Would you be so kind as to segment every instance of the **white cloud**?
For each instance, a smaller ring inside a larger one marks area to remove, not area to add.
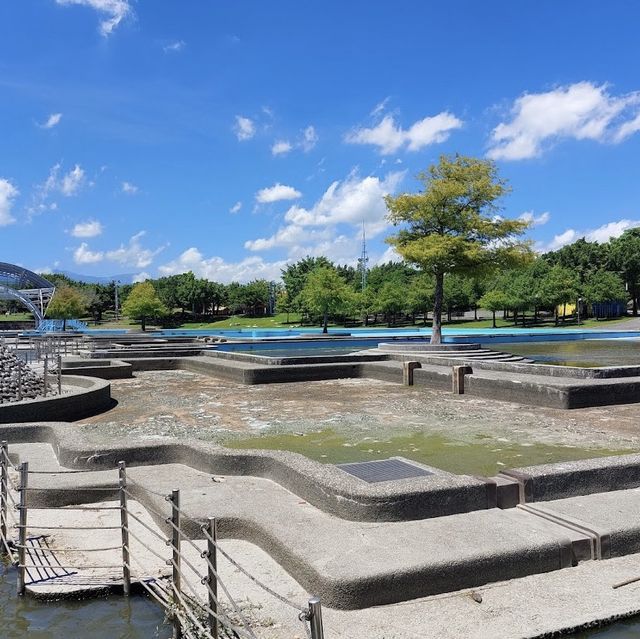
[[[56,0],[57,5],[77,5],[86,6],[92,8],[105,16],[100,25],[100,33],[105,37],[109,36],[128,15],[132,14],[132,10],[128,0]]]
[[[118,249],[107,251],[105,254],[106,259],[116,262],[124,266],[131,266],[142,269],[148,267],[152,262],[154,257],[162,251],[165,247],[160,247],[156,249],[148,249],[143,247],[140,241],[146,232],[142,231],[131,237],[126,245],[122,244]]]
[[[172,52],[178,52],[182,50],[186,46],[186,42],[182,40],[178,40],[170,43],[162,47],[165,53]]]
[[[583,237],[588,241],[602,243],[606,242],[612,238],[619,237],[625,231],[632,228],[640,227],[640,220],[621,219],[621,220],[610,222],[593,229],[589,229],[580,231],[575,229],[567,229],[563,232],[554,236],[550,242],[546,243],[540,243],[535,247],[540,252],[554,251]]]
[[[386,220],[387,209],[383,198],[386,194],[394,192],[405,175],[405,172],[391,172],[383,179],[372,176],[361,178],[353,171],[345,180],[333,182],[318,201],[309,209],[296,205],[291,206],[284,216],[285,223],[270,237],[256,239],[245,242],[245,248],[252,251],[260,251],[278,248],[285,248],[292,259],[306,255],[326,254],[334,259],[352,259],[354,255],[354,246],[358,246],[361,224],[365,223],[368,237],[373,237],[389,226]],[[355,229],[355,237],[350,237],[344,233],[339,234],[336,229],[339,225],[347,225]]]
[[[261,189],[256,194],[255,199],[260,203],[271,203],[284,200],[292,200],[301,197],[301,193],[293,187],[277,183],[274,186]]]
[[[99,236],[103,231],[103,226],[99,221],[91,220],[90,221],[79,223],[75,225],[71,231],[71,235],[74,237],[83,238],[87,238]]]
[[[640,121],[637,116],[637,110],[640,104],[640,91],[614,97],[609,93],[606,85],[596,85],[589,82],[579,82],[542,93],[525,94],[515,100],[511,110],[511,120],[495,127],[491,136],[491,147],[487,155],[492,159],[515,160],[540,156],[548,146],[562,139],[591,140],[602,142],[618,142],[640,129]],[[628,120],[630,109],[635,110],[633,119]]]
[[[234,131],[239,141],[245,141],[254,137],[256,130],[255,123],[249,118],[238,115],[235,118],[235,122]]]
[[[388,103],[390,100],[390,96],[388,96],[374,107],[370,113],[371,117],[376,117],[385,111]]]
[[[242,207],[242,203],[241,201],[237,201],[228,211],[232,214],[236,214],[240,211]]]
[[[147,280],[151,277],[149,273],[143,271],[133,276],[132,281],[134,283],[138,283],[143,282]]]
[[[238,262],[226,262],[223,258],[215,256],[206,259],[196,247],[191,247],[183,252],[177,259],[159,267],[159,273],[164,276],[192,271],[196,276],[220,282],[227,283],[234,281],[245,282],[256,279],[279,280],[281,275],[281,270],[288,264],[286,260],[271,262],[266,262],[258,256],[250,256]]]
[[[316,145],[319,138],[314,126],[310,125],[303,130],[302,135],[302,139],[300,145],[304,152],[308,152],[313,149]]]
[[[12,209],[14,200],[19,194],[18,189],[8,180],[0,177],[0,226],[6,226],[14,223],[16,219],[12,214]]]
[[[375,262],[378,265],[384,264],[390,262],[402,262],[403,258],[401,257],[393,246],[389,246],[385,251]]]
[[[549,212],[544,212],[537,216],[535,215],[533,211],[528,211],[521,214],[518,219],[527,222],[531,227],[540,226],[545,224],[549,221],[551,216]]]
[[[85,173],[83,169],[77,163],[73,169],[63,176],[58,188],[62,194],[68,197],[76,195],[84,183]]]
[[[52,129],[60,123],[62,117],[62,113],[53,113],[55,114],[50,114],[46,121],[42,124],[37,125],[41,128],[46,129]]]
[[[280,140],[275,142],[272,146],[271,151],[273,156],[286,154],[292,150],[293,146],[289,141],[285,140]]]
[[[76,264],[90,264],[100,262],[104,259],[105,255],[102,251],[91,251],[89,248],[87,243],[83,242],[75,250],[73,259]]]
[[[135,185],[129,182],[125,181],[123,182],[122,183],[121,188],[122,192],[129,195],[133,195],[137,193],[138,193],[139,188]]]
[[[378,147],[381,153],[387,155],[397,151],[406,144],[409,151],[417,151],[428,145],[444,142],[453,130],[461,128],[464,122],[449,112],[442,112],[434,116],[424,118],[414,123],[409,129],[405,130],[396,123],[393,115],[387,115],[376,125],[370,128],[363,127],[354,129],[345,136],[345,141],[352,144],[370,144]]]

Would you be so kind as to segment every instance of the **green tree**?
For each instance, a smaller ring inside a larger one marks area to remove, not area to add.
[[[299,297],[306,284],[309,274],[318,268],[323,267],[334,268],[334,265],[325,256],[313,257],[308,256],[295,263],[289,265],[282,270],[282,278],[285,289],[292,303],[301,302]]]
[[[131,318],[140,320],[142,331],[146,331],[146,320],[152,318],[158,318],[167,314],[168,310],[159,297],[153,285],[149,280],[138,284],[133,287],[122,306],[122,310],[124,314]]]
[[[317,268],[308,275],[305,285],[300,294],[302,300],[306,308],[322,317],[323,333],[328,333],[328,317],[333,314],[343,312],[352,300],[354,293],[343,278],[339,275],[333,267],[322,266]]]
[[[490,161],[460,156],[450,157],[442,156],[439,162],[418,176],[424,186],[424,192],[385,197],[389,220],[395,225],[407,225],[387,240],[405,260],[433,274],[435,278],[432,343],[441,344],[441,322],[444,279],[446,274],[480,274],[501,267],[510,266],[528,260],[531,253],[528,243],[517,240],[529,225],[525,221],[504,219],[497,215],[499,200],[509,191],[506,182],[498,176],[496,165]]]
[[[558,325],[559,314],[558,309],[560,305],[564,305],[577,299],[579,288],[578,274],[576,272],[556,264],[548,270],[539,285],[540,296],[544,304],[554,308],[555,325]],[[565,314],[563,311],[563,319]]]
[[[412,279],[408,290],[407,305],[413,316],[415,324],[415,314],[422,314],[423,318],[423,324],[426,325],[427,318],[429,309],[433,307],[434,287],[433,278],[426,275],[418,275]]]
[[[636,228],[625,231],[620,237],[612,239],[609,244],[610,248],[609,253],[610,265],[612,269],[621,273],[624,278],[629,293],[632,301],[632,312],[634,316],[638,316],[638,301],[640,278],[640,229]]]
[[[66,320],[78,318],[85,314],[86,306],[85,299],[82,294],[78,289],[67,285],[63,285],[56,289],[54,296],[47,309],[46,315],[50,318],[63,320],[63,331],[66,330]]]
[[[407,301],[406,288],[404,284],[397,280],[391,280],[384,284],[378,293],[378,305],[381,311],[385,313],[387,317],[387,322],[388,326],[395,325],[397,314],[404,310]]]
[[[480,307],[488,310],[492,312],[492,324],[493,328],[496,328],[496,312],[507,308],[510,300],[507,294],[503,291],[497,289],[493,289],[486,292],[478,301]]]
[[[447,320],[451,323],[453,309],[464,310],[470,307],[470,279],[460,275],[454,274],[450,274],[445,277],[443,287],[443,304],[446,308],[447,316]]]
[[[600,270],[591,274],[587,280],[584,288],[584,292],[586,299],[589,303],[614,302],[621,302],[626,301],[627,297],[623,279],[616,273],[608,271]]]

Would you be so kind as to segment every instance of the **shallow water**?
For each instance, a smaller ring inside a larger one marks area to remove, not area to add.
[[[303,433],[273,433],[248,438],[228,440],[224,445],[235,448],[281,449],[300,453],[315,460],[327,463],[338,463],[362,461],[401,456],[454,473],[490,476],[494,475],[502,469],[627,453],[632,451],[542,444],[522,444],[503,438],[495,438],[488,435],[477,435],[472,441],[452,440],[438,434],[425,434],[421,432],[386,438],[361,436],[353,438],[330,429]]]
[[[16,569],[3,562],[0,566],[0,635],[3,639],[58,639],[62,638],[85,639],[168,639],[171,635],[171,627],[163,623],[164,613],[160,607],[144,597],[136,596],[129,599],[122,597],[111,597],[95,600],[47,602],[39,602],[29,597],[17,597],[16,592]]]
[[[631,620],[618,622],[611,626],[596,630],[571,635],[573,639],[638,639],[640,636],[640,622],[637,617]]]
[[[640,341],[625,339],[613,339],[609,340],[586,340],[543,342],[524,342],[486,345],[487,348],[499,348],[507,352],[531,358],[538,363],[566,366],[588,367],[611,366],[640,365]]]

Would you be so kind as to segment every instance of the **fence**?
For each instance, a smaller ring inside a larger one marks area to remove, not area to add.
[[[126,462],[119,462],[113,487],[83,487],[81,491],[118,492],[120,503],[116,506],[107,505],[67,506],[65,510],[103,510],[120,511],[119,526],[91,526],[29,525],[29,493],[36,491],[45,492],[52,489],[29,486],[29,477],[40,474],[54,476],[69,474],[93,472],[89,470],[33,471],[26,460],[17,467],[10,461],[8,443],[4,440],[0,445],[0,549],[8,555],[17,567],[17,595],[25,595],[28,577],[33,581],[32,571],[41,571],[44,559],[53,561],[57,579],[65,577],[80,569],[111,569],[121,571],[123,595],[130,596],[134,582],[165,609],[172,624],[174,639],[218,639],[222,637],[233,637],[241,639],[258,639],[253,628],[220,575],[217,561],[221,556],[238,571],[271,597],[295,610],[297,618],[304,626],[308,639],[324,639],[320,598],[311,596],[303,606],[268,587],[219,545],[216,519],[212,516],[200,529],[207,548],[203,551],[183,530],[183,521],[195,522],[180,508],[180,490],[173,490],[169,496],[153,491],[127,477]],[[119,530],[118,545],[98,548],[52,548],[46,543],[34,550],[33,539],[28,536],[28,530]],[[165,536],[130,509],[129,500],[136,500],[131,488],[166,500],[168,513],[146,505],[147,511],[164,521],[170,532]],[[104,552],[118,550],[122,560],[112,565],[61,565],[55,555],[56,551],[66,553]],[[171,578],[154,578],[140,574],[135,578],[134,564],[144,571],[144,562],[131,551],[133,539],[149,553],[171,568]],[[150,534],[169,548],[167,557],[152,548],[142,537]],[[184,550],[185,546],[191,547],[198,559],[189,559]],[[18,473],[19,479],[17,484],[10,478],[10,469]],[[36,505],[37,509],[55,510],[60,507]],[[195,577],[204,588],[204,595],[193,583]],[[223,592],[229,604],[223,605],[218,592]],[[17,543],[9,532],[12,528],[17,530]],[[188,575],[185,566],[192,572]]]

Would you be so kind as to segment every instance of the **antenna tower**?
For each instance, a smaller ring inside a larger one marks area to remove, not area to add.
[[[367,278],[367,265],[369,260],[366,245],[366,240],[365,225],[363,220],[362,227],[362,250],[360,258],[358,259],[358,263],[361,274],[361,288],[363,292],[366,288]]]

